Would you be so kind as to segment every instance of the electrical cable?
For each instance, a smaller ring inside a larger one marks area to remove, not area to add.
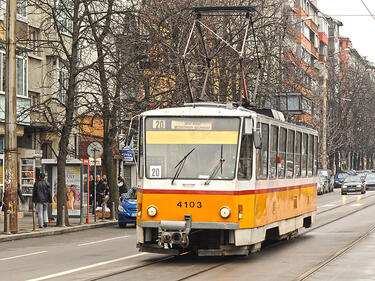
[[[363,0],[361,0],[362,3],[365,7],[373,19],[375,20],[375,16],[374,16],[366,4]]]

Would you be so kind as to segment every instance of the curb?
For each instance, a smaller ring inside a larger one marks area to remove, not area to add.
[[[116,221],[104,222],[95,223],[89,224],[78,225],[66,227],[55,227],[58,229],[54,229],[43,231],[34,231],[26,233],[15,234],[5,235],[2,237],[0,237],[0,243],[3,242],[18,240],[31,238],[35,238],[47,236],[57,235],[67,233],[74,232],[91,229],[102,227],[112,226],[113,225],[117,225],[117,219]]]

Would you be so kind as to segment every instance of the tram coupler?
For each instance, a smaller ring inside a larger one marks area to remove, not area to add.
[[[159,248],[165,248],[167,247],[172,248],[173,245],[178,245],[184,248],[188,247],[189,243],[189,239],[188,236],[190,232],[191,228],[191,215],[184,215],[184,221],[161,221],[159,227],[158,242]]]

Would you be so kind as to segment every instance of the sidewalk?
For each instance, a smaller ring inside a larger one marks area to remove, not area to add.
[[[4,219],[3,214],[4,213],[0,212],[0,243],[2,242],[23,239],[47,236],[66,233],[84,230],[101,227],[109,226],[117,224],[117,220],[111,220],[107,219],[103,221],[101,218],[97,218],[97,222],[94,222],[94,216],[90,214],[90,220],[88,224],[86,224],[86,218],[84,218],[84,223],[80,225],[80,218],[69,218],[70,226],[66,227],[56,227],[56,221],[51,221],[46,228],[39,229],[37,224],[37,229],[33,232],[33,219],[31,214],[19,215],[18,222],[18,228],[19,230],[17,234],[4,234]]]

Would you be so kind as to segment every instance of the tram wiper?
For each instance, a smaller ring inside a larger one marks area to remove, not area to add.
[[[221,175],[223,172],[223,164],[225,161],[225,159],[223,157],[223,144],[221,144],[221,153],[220,158],[217,165],[215,167],[213,171],[209,177],[204,184],[207,185],[209,184],[212,179],[216,176],[220,168]]]
[[[177,168],[176,172],[172,180],[171,184],[173,184],[175,180],[180,174],[184,166],[185,162],[187,158],[196,148],[194,148],[189,152],[179,161],[175,167],[175,169]]]

